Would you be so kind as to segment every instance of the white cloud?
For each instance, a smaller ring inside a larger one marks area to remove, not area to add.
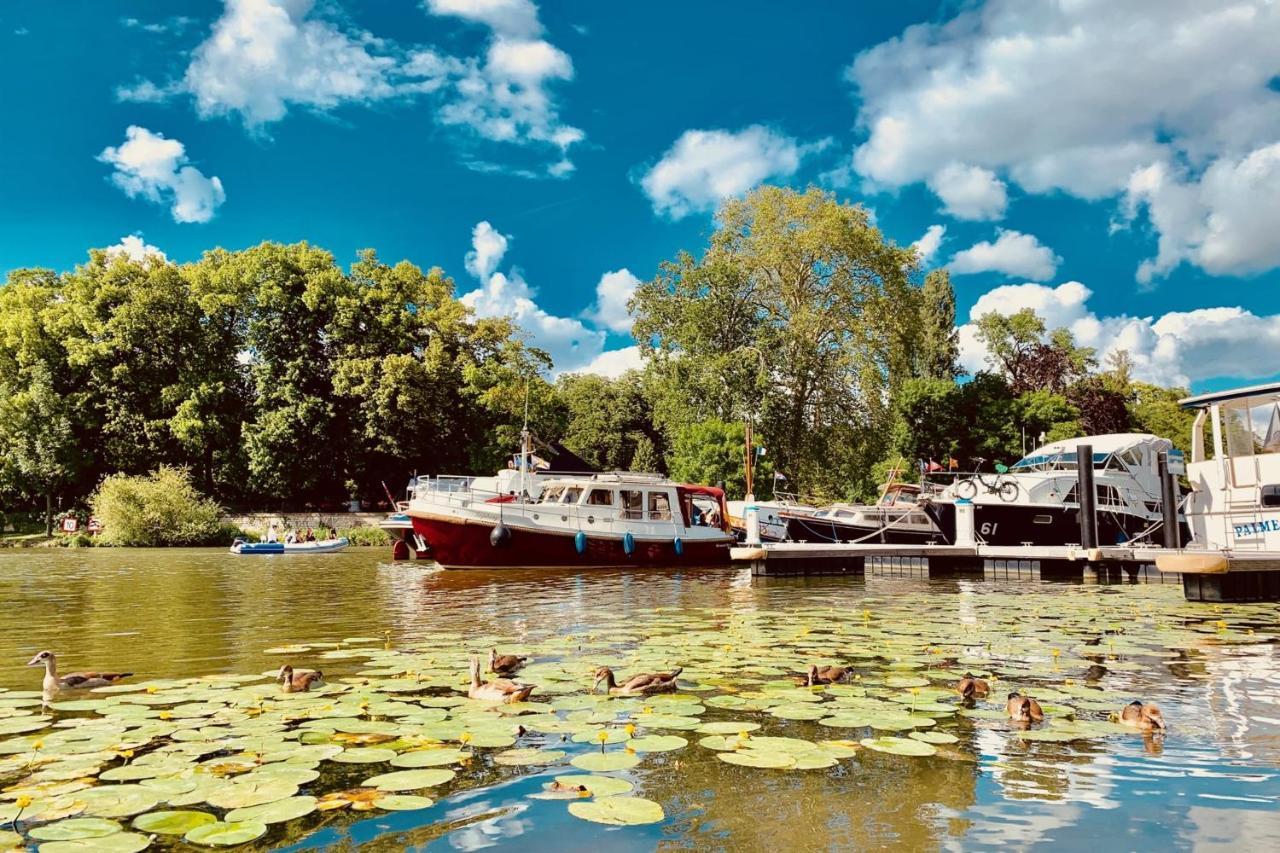
[[[630,333],[634,320],[628,309],[627,305],[641,281],[627,269],[606,272],[596,285],[596,304],[587,316],[600,326],[617,333]]]
[[[610,378],[618,378],[630,370],[644,369],[644,362],[638,346],[633,345],[621,349],[602,352],[598,357],[588,364],[572,372],[594,374]]]
[[[960,363],[970,374],[986,367],[986,350],[976,336],[975,320],[992,311],[1008,315],[1027,307],[1036,311],[1049,329],[1068,328],[1080,345],[1096,348],[1101,359],[1118,350],[1126,350],[1133,362],[1134,377],[1161,384],[1186,386],[1191,383],[1215,378],[1260,379],[1273,375],[1280,360],[1280,315],[1260,316],[1240,307],[1219,307],[1167,313],[1159,317],[1098,316],[1087,305],[1093,291],[1078,282],[1068,282],[1054,287],[1032,283],[999,286],[980,297],[969,313],[970,322],[959,327]]]
[[[919,255],[922,266],[929,264],[940,248],[946,233],[946,226],[939,224],[935,224],[928,227],[923,235],[911,245]]]
[[[1035,236],[1012,230],[1001,229],[995,242],[983,241],[957,253],[948,265],[953,274],[966,274],[996,272],[1013,277],[1020,277],[1040,281],[1047,280],[1054,275],[1061,260],[1050,248],[1041,244]]]
[[[103,250],[110,259],[121,255],[132,261],[140,263],[149,257],[153,257],[164,263],[168,259],[164,252],[152,245],[145,243],[140,234],[131,234],[122,238],[118,244],[107,247]]]
[[[929,187],[944,203],[944,211],[955,218],[965,220],[998,220],[1004,216],[1008,201],[1005,183],[989,170],[982,167],[951,163],[931,175],[927,182]]]
[[[531,0],[426,0],[427,9],[434,15],[451,15],[488,26],[496,32],[507,36],[530,37],[538,35],[543,31],[538,19],[538,9]]]
[[[678,219],[697,211],[712,209],[723,199],[744,193],[767,179],[789,177],[797,171],[805,151],[793,138],[761,125],[751,125],[736,133],[724,130],[686,130],[659,161],[640,178],[640,186],[651,201],[655,212]]]
[[[573,371],[593,362],[603,351],[606,333],[589,328],[578,319],[556,316],[542,309],[535,301],[536,290],[529,285],[517,269],[505,274],[494,270],[504,254],[510,238],[497,232],[488,222],[480,222],[473,230],[473,246],[466,259],[466,268],[480,280],[480,286],[459,298],[463,303],[474,310],[479,317],[508,317],[528,334],[533,345],[547,351],[552,357],[556,372]]]
[[[126,141],[118,147],[106,147],[97,159],[114,167],[113,182],[131,197],[141,197],[154,203],[168,204],[175,222],[208,222],[225,199],[225,194],[219,177],[207,177],[199,170],[189,164],[184,145],[176,139],[169,139],[140,126],[130,126],[126,131]]]
[[[1182,259],[1216,271],[1250,271],[1279,264],[1273,240],[1259,242],[1254,231],[1217,242],[1202,236],[1212,222],[1235,222],[1241,209],[1227,188],[1242,187],[1275,198],[1269,150],[1280,137],[1280,100],[1269,85],[1280,71],[1280,5],[1268,0],[1092,0],[1031,4],[1016,0],[989,0],[981,5],[967,4],[949,21],[917,25],[858,56],[848,73],[862,101],[857,121],[868,135],[853,157],[858,172],[875,185],[891,188],[935,180],[939,171],[956,162],[983,168],[1033,194],[1061,190],[1084,199],[1116,198],[1130,189],[1131,175],[1155,166],[1163,170],[1163,198],[1138,196],[1130,200],[1131,210],[1144,203],[1163,244],[1143,276],[1160,275]],[[1185,187],[1195,199],[1187,201],[1172,187]]]

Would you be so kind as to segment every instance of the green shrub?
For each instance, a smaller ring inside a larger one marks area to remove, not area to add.
[[[385,530],[378,527],[358,526],[339,530],[339,536],[348,538],[352,546],[391,546],[393,539]]]
[[[98,540],[105,545],[148,546],[186,546],[222,544],[228,528],[220,524],[221,509],[215,502],[202,496],[193,486],[185,469],[162,467],[147,476],[113,475],[104,479],[90,500],[94,515],[104,526]]]
[[[61,537],[59,544],[65,547],[75,548],[92,547],[96,544],[93,538],[84,533],[78,532],[76,533]]]

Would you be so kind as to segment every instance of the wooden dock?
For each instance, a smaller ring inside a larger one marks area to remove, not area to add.
[[[886,561],[913,562],[930,576],[985,575],[994,564],[1033,564],[1041,577],[1117,579],[1132,578],[1153,568],[1174,582],[1180,577],[1187,600],[1212,602],[1280,600],[1280,553],[1227,553],[1153,547],[1107,546],[1086,549],[1078,546],[1030,546],[843,544],[789,542],[737,547],[731,552],[734,562],[749,565],[754,577],[826,574],[865,574],[869,560],[876,566]]]

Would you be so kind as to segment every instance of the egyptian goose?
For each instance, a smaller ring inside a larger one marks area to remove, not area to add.
[[[609,667],[600,667],[596,672],[592,689],[593,693],[602,681],[606,683],[608,692],[615,695],[642,695],[655,693],[676,692],[676,680],[683,668],[677,668],[671,672],[645,673],[633,675],[620,685],[615,679],[615,675]]]
[[[471,698],[510,704],[526,701],[535,689],[535,685],[520,684],[506,679],[497,679],[486,682],[481,682],[481,665],[479,657],[473,656],[470,662],[471,685],[467,695]]]
[[[1033,698],[1014,692],[1009,694],[1006,706],[1006,713],[1011,720],[1022,722],[1040,722],[1045,718],[1041,707],[1037,701]]]
[[[512,655],[498,655],[496,648],[491,648],[489,655],[489,671],[495,674],[506,676],[515,674],[522,668],[527,661],[527,657]]]
[[[309,692],[313,687],[325,685],[323,673],[319,671],[305,671],[297,674],[289,663],[281,667],[276,680],[282,685],[284,693]]]
[[[1164,730],[1166,725],[1159,707],[1154,703],[1145,703],[1138,701],[1133,701],[1123,709],[1120,715],[1121,721],[1129,725],[1135,726],[1144,731]]]
[[[850,669],[839,666],[824,666],[810,665],[807,676],[807,685],[811,687],[815,685],[842,682],[848,679],[852,673]]]
[[[76,672],[58,676],[56,655],[50,651],[45,650],[38,653],[28,662],[27,666],[45,666],[43,690],[46,695],[55,693],[61,689],[85,689],[110,685],[133,674],[126,672]]]
[[[986,697],[990,691],[989,683],[985,680],[974,676],[970,672],[966,672],[961,680],[957,683],[955,690],[965,699]]]

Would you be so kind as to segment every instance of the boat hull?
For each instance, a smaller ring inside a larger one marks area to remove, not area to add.
[[[982,503],[974,505],[975,533],[978,540],[992,546],[1017,546],[1027,544],[1038,546],[1079,545],[1081,540],[1078,508],[1073,505]],[[1097,536],[1099,545],[1119,545],[1127,543],[1152,525],[1153,521],[1143,516],[1119,510],[1106,509],[1097,511]],[[938,514],[938,522],[947,542],[953,542],[955,534],[955,506],[948,502],[939,502],[933,506]],[[1183,542],[1189,538],[1186,522],[1181,521]],[[1149,538],[1153,544],[1160,544],[1158,531]]]
[[[917,528],[893,527],[876,527],[845,523],[822,518],[811,518],[787,516],[787,538],[792,542],[842,543],[858,540],[870,544],[918,544],[939,543],[943,541],[943,535],[937,530],[921,530]]]
[[[333,553],[343,550],[349,545],[349,540],[344,538],[319,542],[293,543],[270,542],[240,543],[232,545],[230,549],[231,553],[239,555],[305,554]]]
[[[494,546],[490,540],[495,524],[473,519],[452,519],[414,514],[412,518],[415,532],[430,543],[430,557],[447,569],[462,568],[607,568],[649,566],[707,566],[728,564],[733,540],[729,535],[716,539],[681,539],[680,554],[676,550],[674,539],[644,539],[634,536],[632,552],[628,554],[622,537],[598,535],[587,537],[584,550],[579,554],[575,540],[576,531],[547,531],[508,526],[510,537],[502,546]]]

